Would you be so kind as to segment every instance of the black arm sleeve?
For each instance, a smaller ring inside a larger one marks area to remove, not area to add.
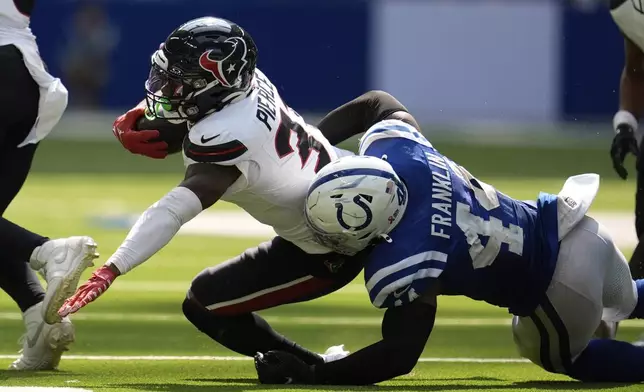
[[[399,101],[391,95],[382,91],[370,91],[351,101],[335,109],[324,117],[318,125],[318,127],[331,144],[335,145],[353,136],[366,131],[373,125],[378,122],[390,118],[397,118],[410,124],[420,130],[420,128],[418,124]]]
[[[23,15],[30,16],[32,13],[34,6],[35,0],[13,0],[15,5],[19,12],[23,14]]]
[[[628,0],[610,0],[609,2],[609,6],[610,10],[617,8],[627,1]]]
[[[352,354],[341,360],[314,366],[315,384],[342,385],[368,385],[391,379],[395,377],[409,373],[416,364],[423,350],[433,327],[436,313],[436,307],[419,301],[406,306],[388,309],[383,319],[382,328],[383,339],[376,343]]]

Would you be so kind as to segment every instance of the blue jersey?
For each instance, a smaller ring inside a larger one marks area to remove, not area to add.
[[[558,233],[556,196],[542,193],[535,204],[513,199],[473,177],[470,173],[441,154],[414,128],[398,120],[387,120],[377,124],[364,135],[360,143],[360,154],[386,158],[408,189],[408,203],[404,217],[390,235],[392,242],[380,244],[371,252],[365,268],[365,280],[372,304],[381,308],[405,305],[417,298],[440,279],[440,295],[463,295],[495,305],[508,308],[511,313],[522,316],[528,314],[537,307],[552,279],[558,253]]]

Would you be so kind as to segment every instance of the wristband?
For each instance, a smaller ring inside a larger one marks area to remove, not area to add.
[[[618,127],[623,124],[630,126],[633,131],[638,130],[638,122],[634,115],[628,111],[624,110],[619,110],[615,115],[613,119],[613,126],[616,133],[618,132]]]

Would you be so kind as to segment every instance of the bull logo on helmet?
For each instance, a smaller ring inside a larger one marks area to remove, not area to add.
[[[203,53],[199,59],[199,65],[205,70],[209,71],[223,87],[234,87],[238,82],[240,76],[243,70],[246,66],[248,62],[246,59],[247,51],[247,46],[244,40],[239,37],[232,37],[223,42],[229,46],[229,54],[221,60],[214,60],[209,57],[214,50],[209,50]]]

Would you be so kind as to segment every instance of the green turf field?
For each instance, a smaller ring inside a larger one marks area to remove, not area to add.
[[[281,390],[257,385],[252,361],[226,359],[234,354],[213,343],[182,318],[180,305],[191,278],[203,268],[220,262],[259,242],[261,238],[223,238],[200,236],[178,236],[170,245],[140,268],[116,281],[108,293],[73,317],[77,330],[77,341],[57,372],[17,373],[0,370],[0,386],[41,386],[82,388],[95,391],[230,391]],[[177,159],[159,162],[131,156],[112,144],[92,143],[65,143],[53,141],[44,145],[35,164],[35,171],[6,216],[31,229],[53,237],[90,233],[98,242],[102,262],[119,244],[126,232],[121,229],[110,230],[93,225],[89,217],[108,212],[138,213],[181,180],[181,164]],[[459,298],[441,298],[437,323],[420,363],[412,374],[379,386],[346,390],[411,391],[549,391],[599,389],[638,391],[642,386],[598,385],[582,384],[546,372],[519,359],[513,345],[507,311]],[[534,198],[540,190],[556,192],[568,175],[584,171],[596,171],[603,175],[602,187],[593,211],[632,211],[634,183],[615,180],[605,149],[588,148],[571,151],[554,148],[514,150],[506,147],[444,144],[438,146],[480,178],[514,197]],[[342,342],[352,351],[379,339],[379,323],[382,312],[372,307],[359,280],[339,292],[320,300],[262,312],[277,329],[305,346],[318,350]],[[0,368],[6,368],[20,347],[16,343],[22,332],[21,316],[5,294],[0,294]],[[644,322],[625,322],[620,332],[620,338],[633,339],[644,330]],[[319,390],[323,388],[288,388],[287,390]],[[215,208],[234,208],[223,203]],[[325,390],[345,390],[330,387]]]

